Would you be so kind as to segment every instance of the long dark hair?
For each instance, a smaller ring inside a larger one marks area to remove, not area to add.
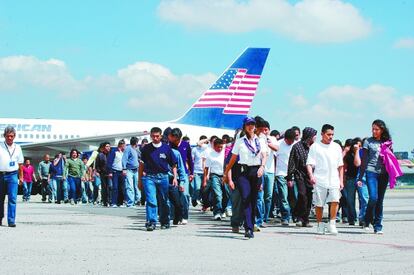
[[[382,130],[381,139],[380,137],[381,142],[384,142],[392,139],[388,129],[384,121],[383,121],[379,119],[373,121],[372,125],[376,125],[378,127]]]

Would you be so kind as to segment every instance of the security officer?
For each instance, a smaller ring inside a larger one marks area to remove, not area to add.
[[[268,153],[267,146],[263,140],[258,138],[255,134],[255,119],[250,117],[246,117],[243,122],[243,129],[239,137],[236,141],[232,150],[232,156],[225,170],[223,180],[225,182],[230,182],[228,179],[228,172],[240,157],[238,162],[242,168],[242,172],[237,182],[237,186],[240,191],[242,199],[242,204],[244,211],[244,217],[245,237],[249,238],[249,239],[254,237],[253,231],[256,214],[256,207],[258,191],[261,187],[263,175]],[[234,190],[234,185],[229,187]]]
[[[15,221],[16,213],[16,206],[18,187],[18,183],[23,181],[23,170],[22,168],[24,160],[23,154],[20,146],[14,142],[16,131],[12,126],[7,126],[4,131],[5,142],[0,142],[0,227],[2,224],[2,220],[4,216],[4,204],[6,193],[8,197],[8,211],[7,215],[9,227],[16,227]]]

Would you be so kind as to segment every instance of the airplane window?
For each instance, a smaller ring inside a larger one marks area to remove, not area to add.
[[[53,135],[53,139],[57,139],[57,135]]]
[[[39,139],[40,135],[39,137],[39,134],[36,134],[36,139]]]
[[[78,135],[75,137],[80,138],[80,136]]]
[[[23,136],[20,134],[18,134],[18,138],[21,138]]]
[[[74,135],[71,135],[71,138],[74,138]]]
[[[45,135],[43,133],[42,135],[42,139],[45,139]]]
[[[29,137],[28,136],[27,134],[24,134],[24,137],[25,139]]]
[[[50,133],[48,136],[47,134],[47,138],[50,139],[51,137]]]
[[[59,139],[62,139],[64,137],[61,135],[59,135]]]
[[[30,138],[33,139],[34,137],[34,135],[32,134],[30,134]]]
[[[68,139],[70,137],[67,135],[65,135],[65,139]]]

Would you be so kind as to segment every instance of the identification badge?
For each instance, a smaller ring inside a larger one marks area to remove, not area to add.
[[[9,165],[10,167],[14,167],[15,165],[15,161],[10,161]]]

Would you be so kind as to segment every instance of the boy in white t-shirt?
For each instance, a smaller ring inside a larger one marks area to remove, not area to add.
[[[338,232],[336,228],[336,214],[338,210],[338,206],[340,197],[340,191],[343,187],[343,161],[341,148],[337,143],[332,142],[334,134],[334,127],[328,124],[324,124],[321,132],[322,138],[321,142],[314,143],[310,148],[307,163],[307,168],[311,184],[314,184],[313,202],[315,205],[316,216],[318,224],[317,231],[318,234],[324,234],[325,230],[325,226],[322,222],[323,210],[323,206],[327,203],[331,203],[330,216],[330,221],[328,225],[328,232],[332,234],[337,234]]]
[[[214,140],[213,149],[206,153],[205,158],[205,168],[204,172],[203,185],[205,188],[205,192],[210,192],[210,189],[213,193],[213,204],[214,204],[213,208],[214,220],[220,220],[226,217],[223,210],[222,199],[223,201],[223,180],[224,160],[225,156],[223,148],[223,140],[218,138]]]

